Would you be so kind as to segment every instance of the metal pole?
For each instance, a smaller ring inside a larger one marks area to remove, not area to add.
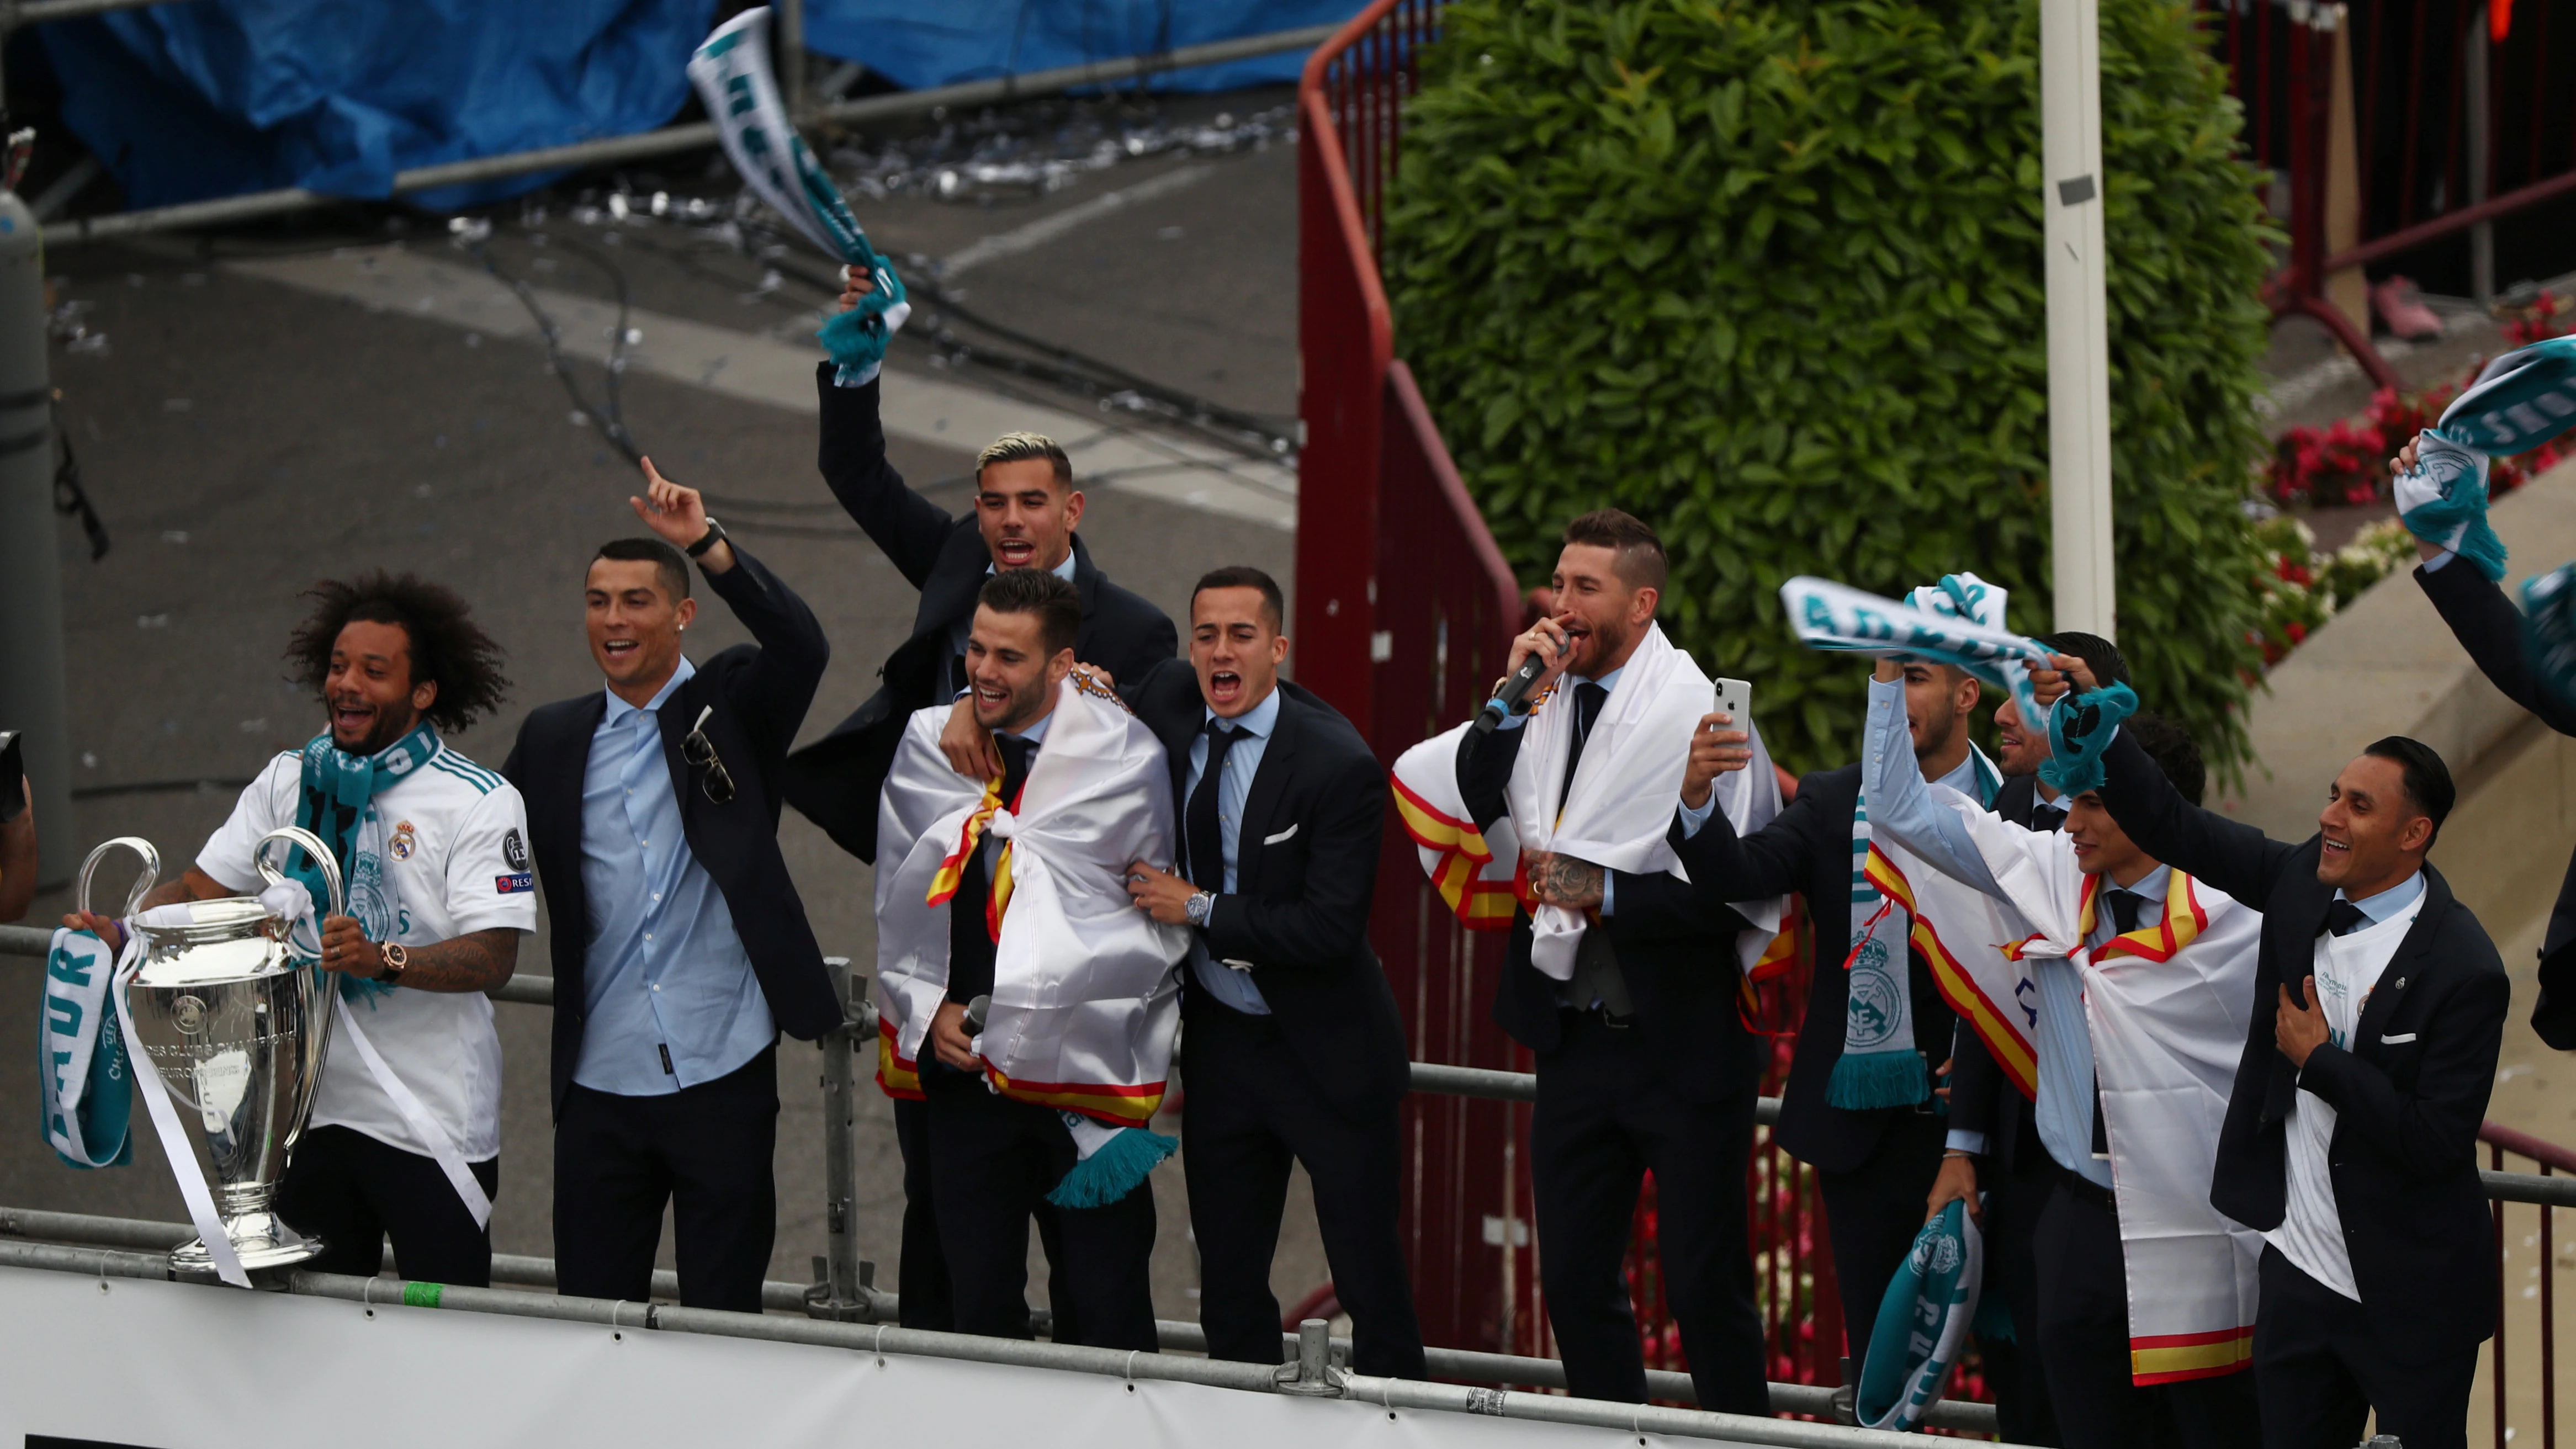
[[[0,191],[0,730],[20,731],[39,841],[38,883],[51,886],[69,878],[74,863],[57,522],[53,506],[53,457],[41,231],[31,212],[14,192]],[[0,790],[15,794],[18,781],[0,782]]]
[[[2490,181],[2491,132],[2490,52],[2488,8],[2482,4],[2471,9],[2463,39],[2468,140],[2467,175],[2468,205],[2475,206],[2487,201]],[[2492,221],[2480,221],[2470,231],[2472,296],[2481,309],[2492,308],[2496,289]]]
[[[807,1312],[817,1318],[858,1321],[870,1317],[873,1264],[862,1261],[855,1231],[857,1028],[873,1014],[866,1010],[864,978],[852,978],[849,957],[825,957],[836,998],[844,1005],[844,1027],[821,1038],[826,1211],[827,1254],[817,1262],[818,1282],[805,1294]]]
[[[2045,264],[2055,628],[2116,637],[2107,351],[2107,322],[2100,134],[2098,14],[2095,0],[2040,0]]]
[[[774,0],[776,25],[774,55],[782,96],[791,124],[801,124],[805,107],[807,59],[802,0]]]

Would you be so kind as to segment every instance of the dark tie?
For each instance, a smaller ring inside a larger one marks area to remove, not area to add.
[[[1573,693],[1575,713],[1575,727],[1560,791],[1559,808],[1561,812],[1577,770],[1590,732],[1607,698],[1608,690],[1600,684],[1588,681],[1575,685]]]
[[[2114,888],[2103,892],[2103,898],[2109,910],[2117,933],[2126,934],[2138,929],[2144,899],[2130,890]]]
[[[1207,754],[1200,781],[1187,802],[1184,820],[1190,877],[1201,891],[1220,892],[1224,891],[1222,826],[1219,809],[1220,791],[1225,759],[1239,735],[1222,720],[1209,720],[1206,726]]]
[[[2030,829],[2040,833],[2051,833],[2059,830],[2063,827],[2067,814],[2065,807],[2044,802],[2035,804],[2031,813]]]
[[[2109,911],[2116,933],[2124,935],[2137,929],[2145,900],[2127,889],[2112,888],[2103,892],[2103,900]],[[2107,1128],[2101,1104],[2097,1065],[2095,1073],[2091,1151],[2098,1157],[2108,1157]]]
[[[991,991],[996,954],[986,917],[992,890],[987,866],[998,846],[988,831],[979,838],[976,851],[966,865],[950,901],[950,984],[947,1000],[964,1003]],[[1004,808],[1011,808],[1026,780],[1037,745],[1023,738],[997,734],[994,741],[1005,763],[1000,797]]]
[[[2333,935],[2339,937],[2371,924],[2370,918],[2348,899],[2338,898],[2330,904],[2327,916],[2326,931]]]

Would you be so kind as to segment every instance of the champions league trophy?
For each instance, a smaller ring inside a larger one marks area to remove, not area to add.
[[[129,975],[122,960],[115,986],[133,1023],[131,1046],[155,1069],[185,1120],[193,1114],[204,1139],[206,1167],[222,1225],[245,1269],[286,1266],[318,1255],[324,1244],[287,1226],[270,1208],[276,1187],[313,1104],[329,1035],[335,982],[289,946],[291,927],[252,896],[199,900],[150,912],[162,922],[134,919],[142,898],[160,873],[157,851],[141,838],[121,837],[100,844],[85,861],[79,877],[79,910],[88,911],[91,876],[102,857],[121,845],[145,862],[124,911],[142,961]],[[336,862],[320,838],[288,826],[263,836],[255,852],[262,875],[272,886],[285,878],[267,859],[275,841],[306,851],[328,881],[330,914],[346,913],[344,886]],[[216,1265],[201,1239],[172,1252],[173,1268],[203,1272]],[[164,1140],[174,1172],[187,1172],[190,1143]]]

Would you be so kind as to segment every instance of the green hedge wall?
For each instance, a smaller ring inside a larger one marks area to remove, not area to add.
[[[1770,748],[1798,770],[1854,757],[1866,670],[1797,648],[1781,618],[1777,584],[1805,572],[1889,593],[1964,568],[2014,589],[2012,625],[2036,633],[2049,623],[2046,391],[2036,7],[2030,0],[1720,0],[1457,0],[1409,112],[1386,249],[1397,338],[1505,552],[1526,582],[1545,579],[1566,518],[1606,503],[1657,525],[1675,556],[1664,625],[1711,670],[1751,677]],[[2241,764],[2260,566],[2239,505],[2263,442],[2254,411],[2271,227],[2235,149],[2241,116],[2186,7],[2168,0],[2100,0],[2120,634],[2148,704],[2192,726],[2214,765]]]

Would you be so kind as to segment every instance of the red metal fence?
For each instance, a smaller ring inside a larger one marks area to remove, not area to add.
[[[2532,1449],[2528,1431],[2534,1417],[2539,1423],[2538,1449],[2554,1449],[2556,1412],[2554,1335],[2556,1304],[2554,1281],[2558,1269],[2553,1206],[2516,1204],[2492,1202],[2497,1273],[2503,1288],[2495,1334],[2487,1349],[2487,1375],[2492,1399],[2493,1449],[2503,1449],[2510,1443]],[[2492,1172],[2508,1171],[2508,1156],[2531,1159],[2542,1178],[2576,1172],[2576,1151],[2492,1122],[2481,1129]],[[2526,1210],[2536,1218],[2534,1230],[2517,1240],[2513,1230],[2528,1220]],[[2536,1375],[2524,1368],[2526,1354],[2537,1367]],[[2537,1379],[2536,1403],[2529,1386]]]
[[[1379,0],[1309,60],[1300,94],[1301,414],[1306,430],[1300,473],[1297,621],[1301,677],[1351,717],[1385,759],[1468,716],[1500,673],[1522,610],[1519,587],[1463,485],[1407,368],[1396,359],[1378,264],[1384,239],[1382,206],[1398,155],[1402,102],[1415,88],[1414,58],[1435,33],[1440,0]],[[1539,1292],[1524,1142],[1528,1108],[1481,1100],[1416,1095],[1407,1110],[1407,1225],[1425,1334],[1437,1345],[1543,1355],[1551,1351]],[[1466,931],[1424,881],[1412,843],[1391,818],[1371,933],[1408,1020],[1415,1060],[1529,1071],[1529,1058],[1491,1023],[1489,1002],[1503,959],[1499,934]],[[1767,1128],[1748,1183],[1777,1380],[1833,1383],[1841,1351],[1838,1308],[1811,1171],[1767,1146]],[[1631,1267],[1650,1364],[1684,1369],[1651,1253],[1652,1189],[1639,1209],[1641,1249]],[[1787,1061],[1784,1048],[1763,1089],[1776,1094]],[[1802,981],[1775,986],[1787,1002],[1804,1001]]]

